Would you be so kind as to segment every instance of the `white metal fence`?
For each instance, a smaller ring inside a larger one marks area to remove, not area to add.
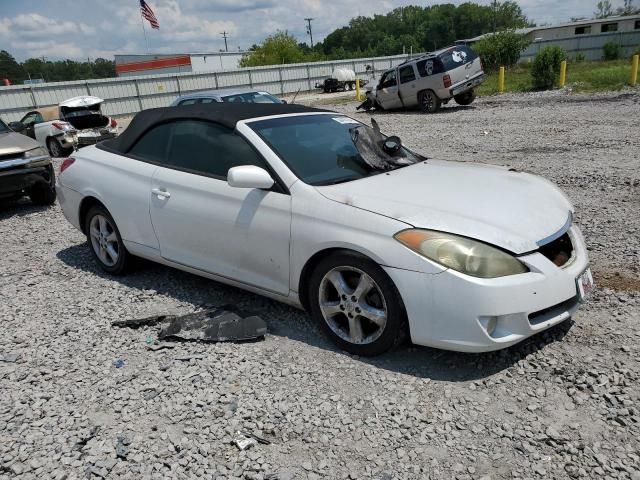
[[[167,106],[179,95],[200,90],[234,87],[252,87],[278,95],[288,94],[313,89],[316,82],[328,77],[335,68],[350,68],[363,78],[367,74],[366,66],[370,64],[373,73],[385,70],[406,60],[410,55],[396,56],[259,67],[212,73],[184,73],[79,81],[60,82],[0,87],[0,117],[7,122],[21,119],[24,114],[35,108],[50,106],[72,97],[82,95],[93,95],[104,99],[103,112],[107,115],[118,117],[131,115],[148,108]]]
[[[520,61],[528,61],[534,58],[540,49],[550,45],[558,45],[567,52],[570,59],[574,59],[579,54],[583,55],[587,61],[594,61],[603,59],[603,46],[610,41],[620,45],[622,58],[629,58],[633,52],[640,48],[640,30],[638,31],[609,33],[605,33],[589,35],[582,35],[568,38],[552,40],[545,40],[532,43],[522,55]]]

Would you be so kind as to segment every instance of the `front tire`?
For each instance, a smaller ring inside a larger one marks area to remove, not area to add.
[[[54,204],[56,200],[55,179],[55,175],[53,167],[49,165],[49,182],[47,183],[43,181],[35,185],[29,190],[28,194],[33,204],[40,206],[49,206]]]
[[[129,267],[131,262],[131,257],[124,246],[120,233],[112,217],[104,207],[100,206],[94,206],[89,211],[85,219],[85,230],[89,246],[94,257],[101,269],[110,274],[115,275],[124,274]]]
[[[442,102],[432,90],[427,90],[419,93],[419,104],[422,111],[430,114],[438,112],[440,109]]]
[[[398,345],[405,337],[407,326],[405,309],[401,297],[391,279],[381,267],[369,259],[354,252],[344,251],[330,256],[320,261],[312,273],[309,285],[309,297],[312,316],[325,333],[342,349],[353,354],[368,356],[378,355]]]
[[[459,95],[454,96],[454,99],[459,105],[464,106],[470,105],[476,99],[476,95],[474,90],[473,89],[469,91]]]

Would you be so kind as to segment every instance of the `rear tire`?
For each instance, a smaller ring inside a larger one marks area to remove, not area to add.
[[[132,263],[132,259],[125,247],[118,229],[110,213],[103,206],[97,205],[90,209],[86,216],[84,225],[88,244],[94,258],[101,269],[110,274],[115,275],[120,275],[126,272]]]
[[[52,158],[56,158],[65,157],[69,155],[73,152],[73,148],[66,147],[68,148],[63,147],[57,139],[53,138],[49,138],[46,143],[49,152]]]
[[[439,112],[442,102],[432,90],[428,90],[420,92],[419,97],[419,104],[422,111],[429,114]]]
[[[473,89],[469,91],[459,95],[454,96],[454,98],[455,102],[462,106],[466,106],[471,104],[476,99],[476,95],[474,90]]]
[[[407,324],[405,308],[399,293],[392,280],[381,267],[371,260],[355,252],[343,251],[329,256],[320,261],[311,275],[309,286],[309,294],[311,315],[323,331],[342,349],[353,354],[368,356],[378,355],[401,343],[407,333]]]

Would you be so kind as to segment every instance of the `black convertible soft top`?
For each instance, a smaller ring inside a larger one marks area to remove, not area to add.
[[[120,153],[127,153],[141,136],[154,126],[173,120],[183,119],[200,120],[214,122],[233,129],[239,121],[255,118],[287,114],[328,112],[328,111],[295,104],[228,103],[211,103],[209,104],[199,104],[171,107],[155,108],[142,111],[137,114],[123,133],[114,139],[105,141],[99,144],[98,148]]]

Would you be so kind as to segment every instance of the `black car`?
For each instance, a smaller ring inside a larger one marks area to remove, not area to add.
[[[54,203],[56,198],[54,169],[49,154],[46,149],[27,136],[15,133],[0,119],[0,200],[17,199],[23,196],[29,196],[33,203],[40,205],[50,205]]]

